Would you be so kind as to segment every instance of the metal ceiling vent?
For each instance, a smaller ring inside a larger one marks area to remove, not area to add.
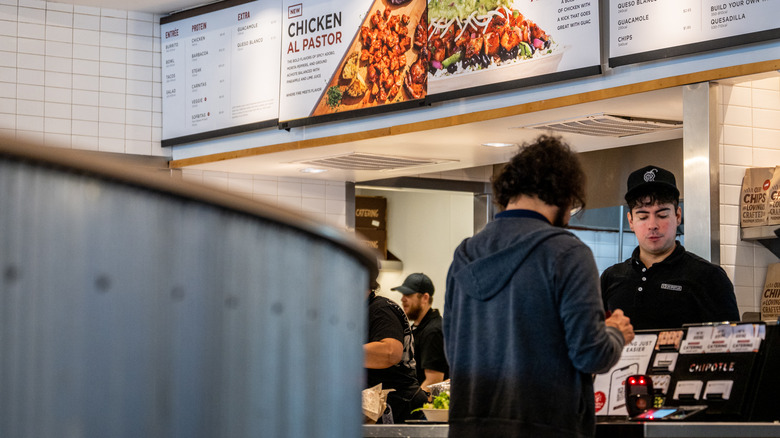
[[[435,164],[452,161],[452,160],[417,158],[394,156],[360,153],[352,153],[342,155],[309,160],[299,161],[298,163],[315,166],[333,168],[343,170],[371,170],[375,171],[390,170]]]
[[[605,114],[601,113],[570,119],[523,126],[518,128],[525,128],[555,131],[594,136],[621,137],[636,135],[680,128],[684,125],[681,121],[663,120]]]

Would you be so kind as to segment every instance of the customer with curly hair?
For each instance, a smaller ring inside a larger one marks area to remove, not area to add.
[[[602,306],[597,268],[591,250],[571,233],[565,230],[573,210],[585,205],[585,176],[577,157],[559,138],[543,135],[532,144],[524,146],[492,181],[495,201],[503,211],[478,234],[463,241],[456,250],[447,278],[443,327],[451,378],[450,437],[591,437],[595,435],[595,404],[591,374],[606,371],[618,361],[624,345],[630,342],[634,335],[629,319],[616,309],[607,320]]]

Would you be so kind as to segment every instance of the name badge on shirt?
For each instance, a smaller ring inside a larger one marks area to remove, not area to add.
[[[675,291],[682,291],[682,286],[680,285],[675,285],[664,283],[663,282],[660,286],[661,289],[663,289]]]

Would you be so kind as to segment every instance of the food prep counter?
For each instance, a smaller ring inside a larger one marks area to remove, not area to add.
[[[749,423],[705,422],[673,422],[657,423],[617,422],[615,423],[603,423],[597,424],[596,438],[649,438],[653,437],[678,438],[757,438],[780,437],[780,423],[756,422]],[[447,437],[448,425],[442,424],[416,425],[363,425],[363,437],[380,438],[432,438]]]
[[[780,366],[780,326],[776,323],[755,323],[742,322],[689,325],[679,329],[638,331],[634,341],[625,347],[620,362],[607,372],[597,375],[594,380],[596,403],[596,438],[643,438],[647,437],[690,438],[743,438],[780,437],[780,411],[776,407],[776,394],[780,392],[780,376],[776,371]],[[689,412],[690,416],[660,416],[640,421],[629,420],[627,408],[636,393],[625,389],[629,378],[638,374],[645,375],[651,398],[649,407],[664,408]],[[448,425],[441,423],[415,423],[399,425],[363,425],[363,436],[379,438],[420,437],[447,437]]]

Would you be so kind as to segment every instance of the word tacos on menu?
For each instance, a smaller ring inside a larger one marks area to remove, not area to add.
[[[496,0],[430,0],[428,4],[429,25],[428,50],[430,58],[430,72],[435,77],[445,76],[467,71],[473,71],[496,66],[507,65],[552,52],[553,39],[535,23],[527,18],[519,11]]]

